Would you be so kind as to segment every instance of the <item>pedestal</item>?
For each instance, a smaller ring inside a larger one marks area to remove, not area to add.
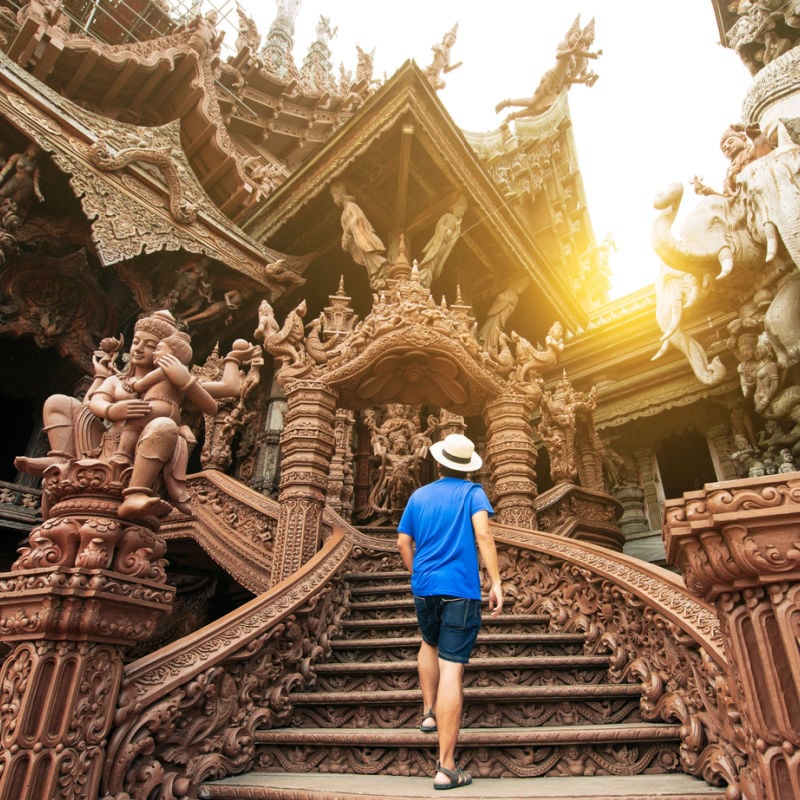
[[[121,483],[115,479],[115,468],[93,459],[50,467],[45,474],[45,492],[52,508],[49,518],[32,532],[10,572],[0,574],[0,638],[13,646],[0,671],[0,800],[61,800],[97,797],[105,756],[106,739],[113,722],[126,647],[150,637],[159,618],[170,610],[175,590],[166,584],[164,546],[150,526],[127,523],[115,516],[121,497]]]
[[[728,678],[751,758],[741,774],[744,797],[777,800],[800,796],[800,642],[797,631],[800,624],[800,476],[788,480],[782,475],[711,484],[666,503],[664,531],[668,560],[682,570],[689,589],[700,598],[716,604],[730,664]]]

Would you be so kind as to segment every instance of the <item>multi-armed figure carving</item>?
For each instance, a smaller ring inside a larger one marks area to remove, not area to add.
[[[388,404],[383,422],[377,425],[374,410],[365,411],[364,420],[370,432],[373,451],[379,462],[377,476],[369,496],[367,513],[383,514],[398,519],[411,493],[421,485],[420,469],[426,457],[431,441],[430,435],[439,424],[435,417],[428,417],[426,430],[421,430],[419,415],[403,404]]]

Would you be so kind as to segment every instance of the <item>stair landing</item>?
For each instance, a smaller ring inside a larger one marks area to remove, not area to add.
[[[446,796],[454,799],[517,800],[627,800],[725,800],[724,788],[708,786],[704,781],[682,774],[651,774],[627,776],[561,777],[475,779],[472,785],[452,790]],[[432,778],[320,773],[294,773],[278,774],[250,773],[204,784],[198,796],[206,800],[363,800],[417,800],[443,796],[444,792],[434,790]]]

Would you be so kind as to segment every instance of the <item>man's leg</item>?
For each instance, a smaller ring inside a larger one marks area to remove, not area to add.
[[[438,649],[423,641],[420,647],[418,655],[418,667],[419,681],[423,699],[423,712],[436,708],[439,679],[439,666]]]
[[[454,755],[461,723],[463,699],[463,683],[464,664],[438,659],[439,680],[435,706],[437,717],[439,748],[439,764],[450,771],[455,769]],[[450,778],[438,771],[435,778],[435,783],[450,783]]]

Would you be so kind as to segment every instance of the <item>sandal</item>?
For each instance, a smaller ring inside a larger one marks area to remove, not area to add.
[[[430,709],[424,713],[421,722],[419,726],[419,730],[426,733],[437,732],[436,718],[433,709]],[[425,725],[426,720],[433,720],[434,725]]]
[[[434,789],[441,790],[446,790],[466,786],[472,783],[472,776],[466,771],[456,766],[455,770],[450,770],[437,763],[437,772],[443,773],[450,779],[450,783],[438,783],[434,782]]]

